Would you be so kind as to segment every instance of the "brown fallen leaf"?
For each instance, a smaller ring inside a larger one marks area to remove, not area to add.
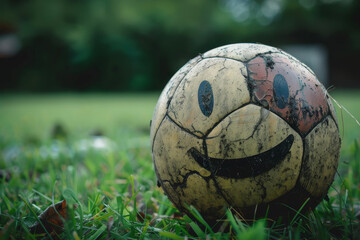
[[[41,213],[38,217],[40,221],[36,223],[32,226],[29,229],[32,234],[41,234],[46,233],[46,231],[50,234],[60,234],[63,230],[64,223],[63,220],[67,218],[67,208],[66,199],[55,204],[50,206]]]
[[[142,212],[138,211],[140,212],[137,212],[137,220],[142,223],[144,223],[147,217],[146,213]]]

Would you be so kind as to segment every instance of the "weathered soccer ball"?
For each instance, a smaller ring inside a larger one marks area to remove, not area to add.
[[[311,70],[295,58],[279,49],[259,44],[234,44],[213,49],[191,60],[178,71],[170,80],[160,96],[153,116],[151,128],[151,142],[154,165],[159,184],[170,199],[179,210],[187,213],[187,206],[193,205],[205,219],[211,222],[222,217],[227,209],[231,207],[245,218],[254,218],[266,216],[274,218],[290,216],[302,207],[307,210],[312,209],[325,197],[334,178],[338,163],[340,146],[338,125],[334,109],[327,92]]]

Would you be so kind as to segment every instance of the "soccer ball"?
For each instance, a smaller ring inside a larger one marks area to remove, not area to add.
[[[153,161],[158,183],[175,206],[184,213],[189,213],[187,206],[193,205],[209,223],[223,217],[227,208],[231,208],[245,218],[257,218],[266,216],[274,218],[292,216],[298,209],[311,210],[325,197],[334,178],[339,160],[340,142],[338,124],[333,106],[327,92],[310,68],[282,50],[261,44],[232,44],[213,49],[189,61],[170,80],[159,98],[152,120],[150,135]]]

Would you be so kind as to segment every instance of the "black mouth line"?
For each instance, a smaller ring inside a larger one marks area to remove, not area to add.
[[[290,150],[294,141],[294,136],[291,134],[284,140],[280,143],[274,147],[268,150],[257,155],[252,156],[243,158],[233,159],[223,159],[207,157],[203,155],[197,150],[195,148],[191,148],[189,152],[199,165],[213,173],[214,175],[228,178],[232,178],[239,179],[257,176],[270,170],[283,161]]]

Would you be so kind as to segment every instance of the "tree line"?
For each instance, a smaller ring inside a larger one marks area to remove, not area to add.
[[[356,85],[351,79],[355,79],[357,57],[360,52],[360,28],[359,1],[351,0],[340,1],[334,0],[253,0],[185,0],[179,1],[157,0],[110,0],[106,1],[90,0],[57,0],[47,1],[3,0],[0,4],[0,91],[149,91],[160,90],[175,72],[190,59],[201,53],[218,46],[241,42],[258,42],[278,47],[287,44],[322,44],[329,50],[330,82],[341,86]],[[4,50],[12,46],[15,51],[8,53]]]

